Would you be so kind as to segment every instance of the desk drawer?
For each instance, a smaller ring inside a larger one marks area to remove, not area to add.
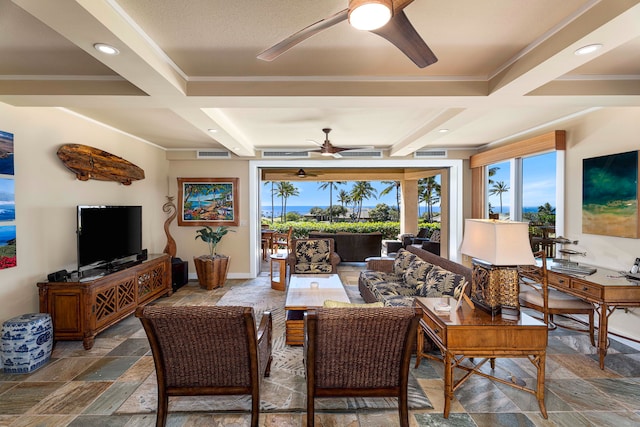
[[[601,298],[601,287],[595,285],[591,283],[578,279],[571,279],[571,288],[577,293],[600,300]]]
[[[565,276],[560,275],[552,272],[548,272],[548,281],[551,286],[558,288],[563,288],[570,289],[571,287],[571,279]]]
[[[446,334],[446,328],[441,325],[424,313],[422,319],[423,326],[426,326],[430,330],[437,336],[439,341],[445,346],[447,345]]]

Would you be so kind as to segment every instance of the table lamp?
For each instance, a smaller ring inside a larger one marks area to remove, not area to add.
[[[534,265],[535,261],[529,240],[528,223],[522,222],[487,219],[466,219],[463,241],[460,249],[461,253],[473,257],[471,300],[475,305],[495,316],[501,312],[502,318],[515,319],[519,318],[519,285],[517,265]]]

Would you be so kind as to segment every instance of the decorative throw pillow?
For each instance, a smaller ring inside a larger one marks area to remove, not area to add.
[[[434,266],[426,275],[425,286],[419,288],[419,295],[423,297],[438,297],[447,296],[458,297],[461,290],[466,282],[466,278],[462,275],[453,273],[438,266]]]
[[[323,306],[323,307],[328,308],[343,308],[347,307],[356,308],[367,308],[384,307],[384,302],[366,303],[350,303],[338,301],[330,300],[325,300]]]
[[[434,230],[429,238],[429,241],[439,243],[441,238],[441,234],[440,230],[436,230],[438,229]]]
[[[316,264],[329,263],[330,261],[330,242],[327,240],[306,240],[302,241],[298,241],[296,245],[296,257],[298,263]]]
[[[394,260],[393,269],[393,273],[399,275],[403,275],[405,271],[412,262],[418,258],[416,255],[404,249],[400,249],[397,254]]]
[[[426,277],[428,272],[435,266],[430,263],[423,260],[416,256],[414,260],[408,265],[404,272],[404,281],[407,286],[417,288],[420,286],[425,284]]]

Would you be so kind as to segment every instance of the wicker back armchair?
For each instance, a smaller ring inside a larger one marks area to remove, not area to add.
[[[314,427],[314,398],[319,397],[359,396],[366,397],[398,397],[400,425],[404,427],[409,426],[407,394],[409,364],[418,324],[422,310],[412,307],[385,307],[383,308],[321,308],[308,310],[305,320],[306,328],[304,353],[307,382],[307,427]]]
[[[156,369],[158,388],[158,405],[156,426],[165,426],[167,417],[169,396],[226,395],[248,394],[252,396],[251,426],[258,426],[260,398],[259,387],[262,376],[269,376],[271,360],[271,340],[272,334],[271,315],[268,311],[263,314],[260,325],[257,330],[252,307],[225,306],[145,306],[137,308],[136,315],[141,321],[150,343]]]

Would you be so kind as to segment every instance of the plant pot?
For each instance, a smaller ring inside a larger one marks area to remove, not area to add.
[[[203,255],[198,257],[194,257],[194,262],[200,287],[210,290],[215,289],[219,287],[223,287],[226,280],[229,266],[230,256],[216,255],[213,258],[207,255]]]

